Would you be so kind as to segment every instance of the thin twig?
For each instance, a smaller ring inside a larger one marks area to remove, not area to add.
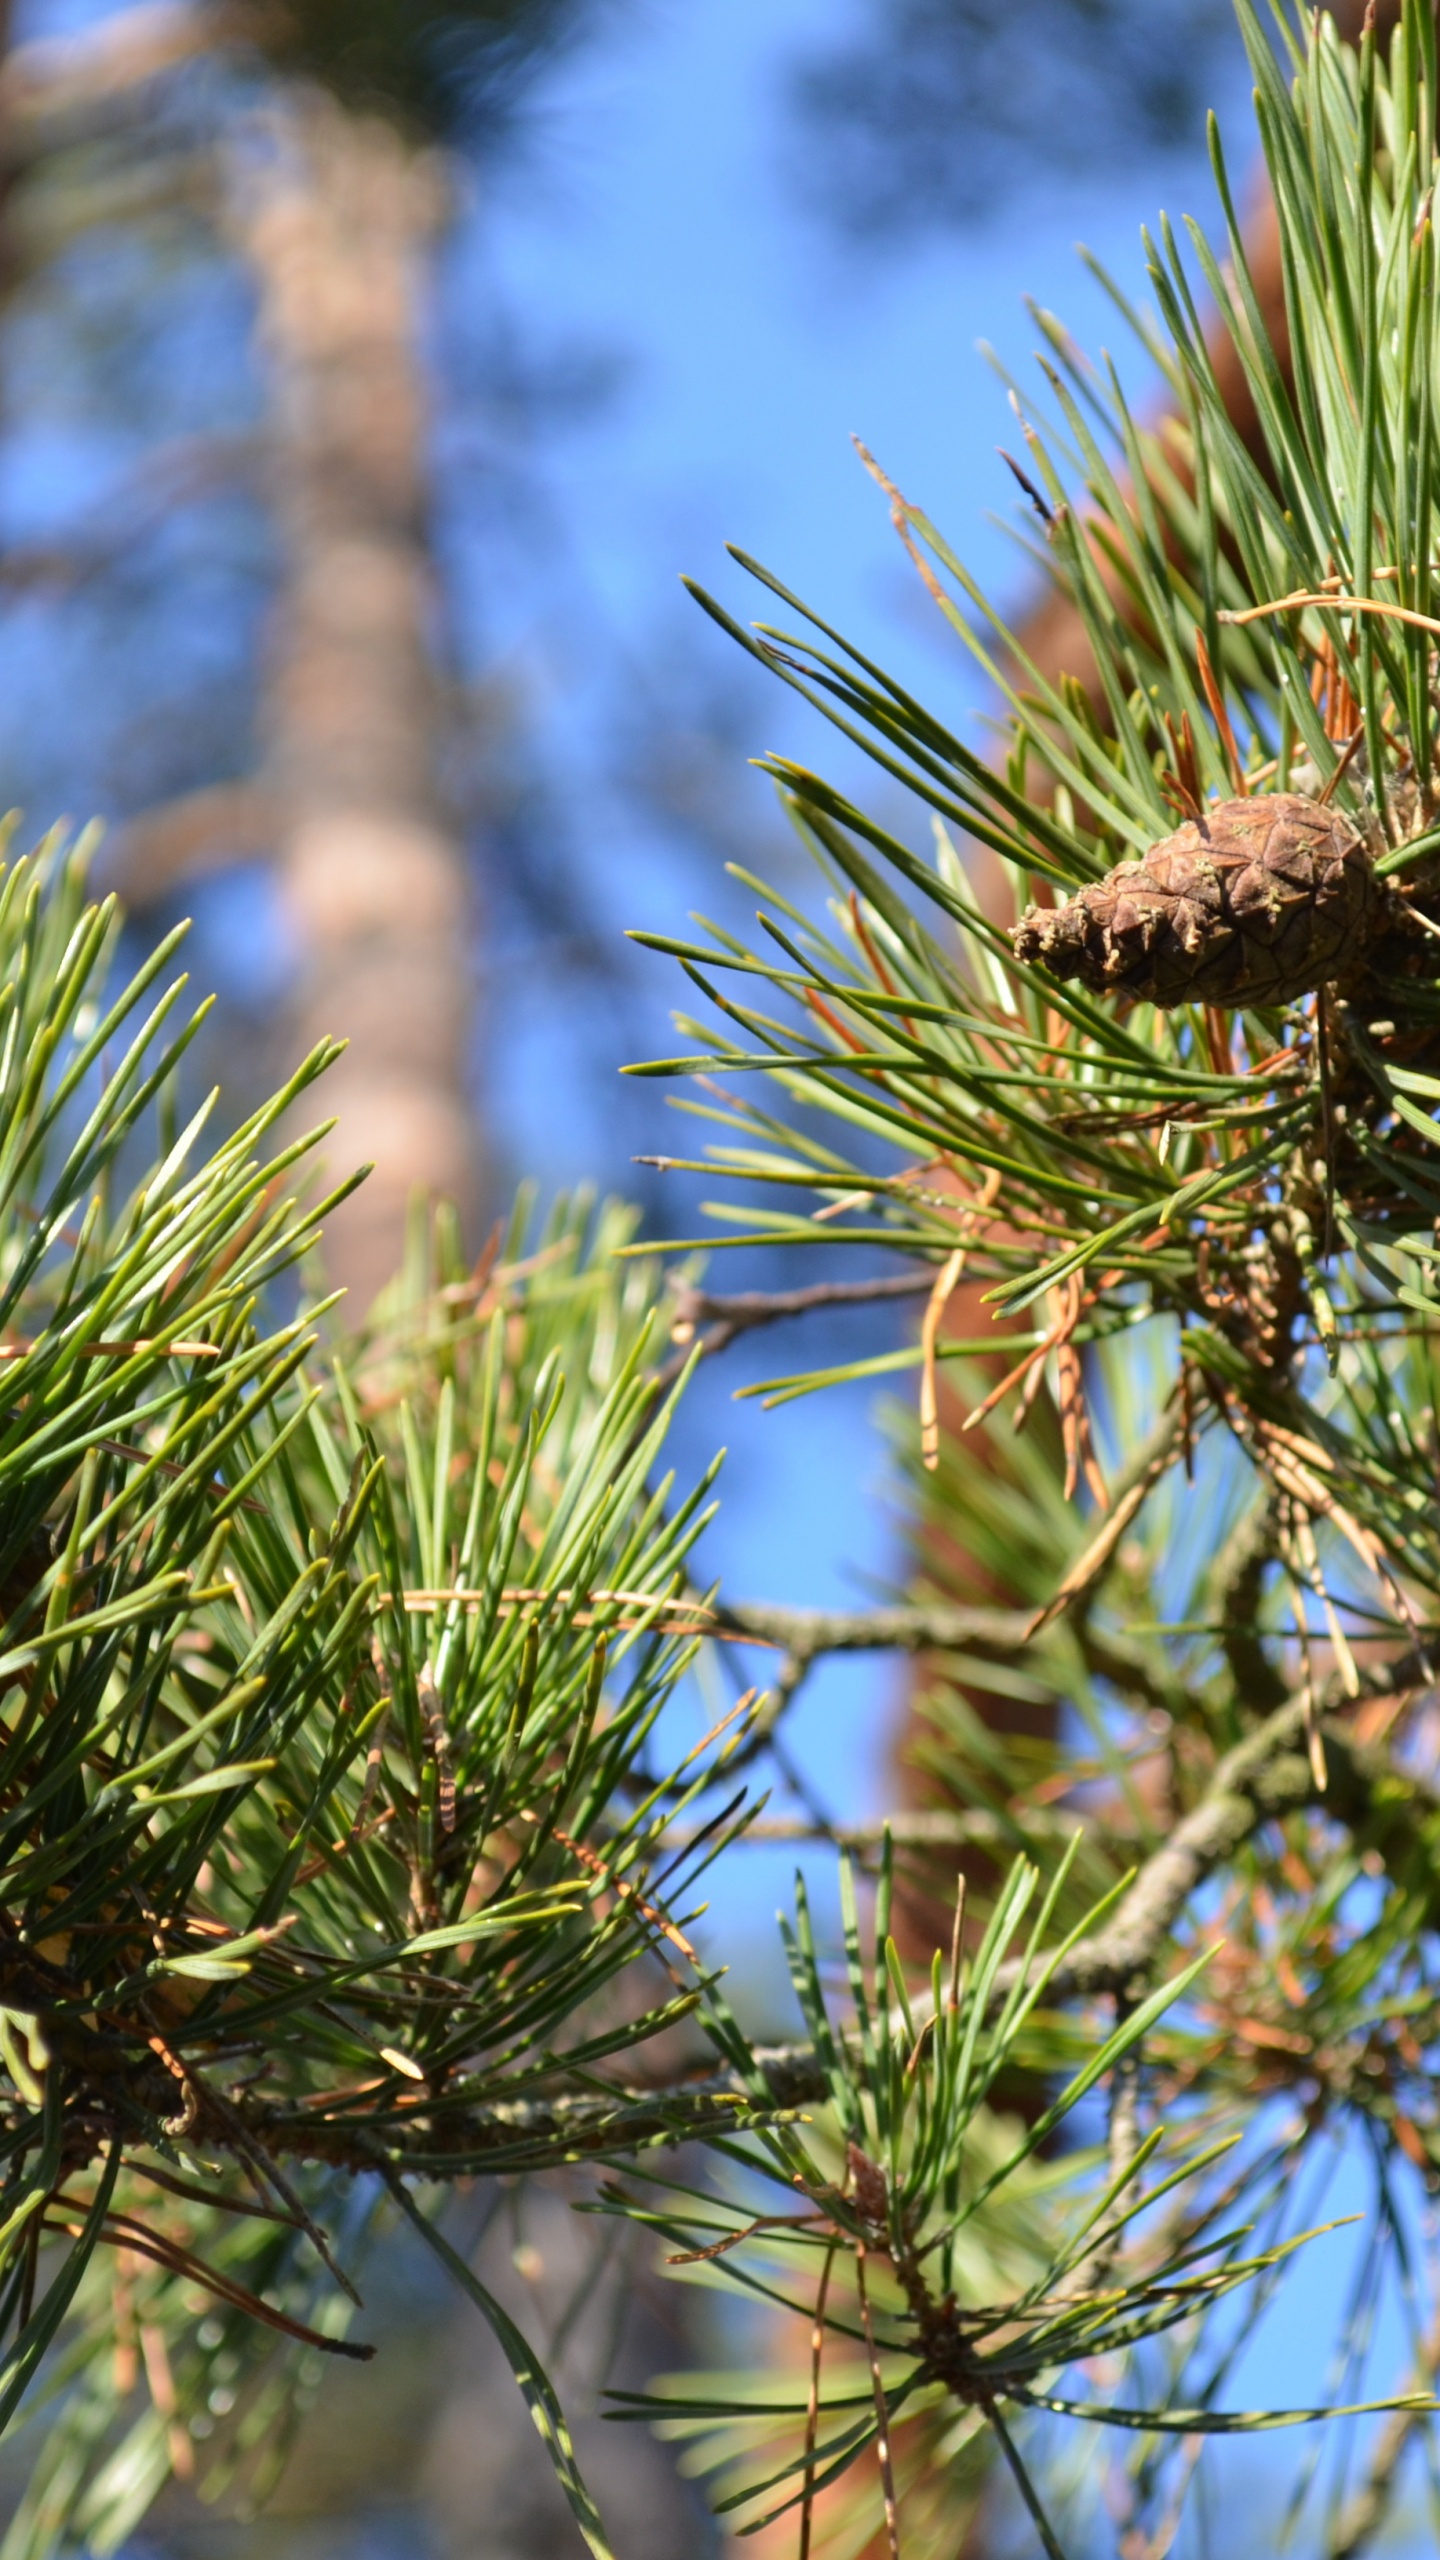
[[[674,1384],[693,1355],[698,1338],[701,1357],[715,1357],[746,1332],[825,1309],[928,1297],[934,1285],[934,1271],[928,1269],[850,1282],[808,1284],[791,1290],[718,1295],[685,1284],[677,1289],[670,1339],[676,1347],[654,1376],[653,1390],[660,1394]]]
[[[1094,1825],[1083,1816],[1039,1807],[1009,1817],[982,1807],[962,1812],[939,1807],[897,1811],[885,1818],[857,1823],[828,1823],[820,1826],[801,1818],[759,1817],[737,1835],[735,1846],[826,1842],[860,1854],[881,1848],[887,1835],[896,1848],[944,1848],[974,1846],[1002,1850],[1041,1840],[1049,1847],[1062,1846]],[[699,1831],[666,1834],[666,1849],[685,1851],[704,1835]],[[1113,1844],[1120,1835],[1107,1823],[1106,1839]]]
[[[715,1603],[712,1628],[738,1639],[774,1645],[805,1661],[825,1653],[889,1650],[905,1652],[958,1649],[977,1644],[1019,1651],[1026,1641],[1030,1615],[1026,1611],[963,1607],[944,1603],[900,1604],[855,1611],[832,1611],[759,1602]]]
[[[786,1649],[773,1681],[761,1697],[746,1735],[728,1759],[727,1778],[740,1773],[765,1751],[776,1752],[778,1727],[794,1701],[811,1668],[814,1656],[805,1650]],[[741,1642],[752,1640],[730,1632],[728,1641]]]
[[[451,2176],[480,2168],[507,2169],[563,2146],[571,2157],[615,2155],[645,2143],[678,2141],[722,2129],[754,2114],[755,2101],[728,2070],[651,2087],[470,2108],[443,2106],[373,2134],[350,2118],[328,2123],[302,2108],[269,2109],[247,2101],[244,2119],[274,2153],[321,2158],[357,2171],[389,2161],[412,2172]],[[1296,1697],[1275,1712],[1218,1763],[1205,1794],[1141,1868],[1107,1925],[1073,1946],[1046,1985],[1049,2004],[1125,1992],[1154,1975],[1180,1913],[1209,1875],[1264,1824],[1319,1800],[1304,1744],[1304,1702]],[[1338,1718],[1325,1725],[1329,1759],[1326,1813],[1352,1828],[1393,1828],[1393,1855],[1410,1858],[1440,1811],[1440,1795],[1414,1776],[1398,1794],[1389,1756],[1362,1748]],[[827,2095],[826,2075],[809,2045],[778,2045],[755,2050],[773,2108],[811,2105]],[[991,2001],[1001,2005],[1016,1986],[1018,1959],[998,1968]]]
[[[250,2092],[228,2103],[207,2092],[205,2141],[252,2160],[259,2145],[272,2181],[277,2160],[315,2159],[356,2175],[385,2170],[443,2178],[516,2172],[556,2158],[615,2158],[639,2148],[726,2133],[825,2099],[827,2077],[809,2045],[761,2047],[753,2057],[766,2091],[761,2099],[731,2071],[681,2073],[645,2086],[595,2087],[475,2104],[459,2089],[362,2104],[365,2092],[334,2090],[313,2101],[266,2102]],[[1177,1918],[1209,1876],[1264,1824],[1320,1801],[1304,1746],[1304,1701],[1291,1696],[1218,1763],[1199,1801],[1143,1864],[1107,1924],[1072,1947],[1046,1986],[1051,2005],[1128,1991],[1163,1965]],[[1359,1738],[1348,1715],[1324,1718],[1328,1768],[1326,1814],[1373,1845],[1397,1873],[1427,1860],[1440,1793],[1413,1769],[1399,1773],[1389,1753]],[[0,1948],[0,2000],[45,2014],[64,2009],[67,2052],[98,2088],[113,2089],[119,2054],[115,2035],[85,2025],[76,1978],[30,1950]],[[1377,1698],[1434,1683],[1426,1656],[1412,1653],[1382,1666],[1368,1689]],[[1001,2003],[1015,1986],[1015,1965],[1000,1967],[992,1996]],[[135,2068],[155,2072],[149,2053]]]
[[[856,1305],[929,1296],[935,1284],[935,1273],[930,1269],[849,1282],[811,1284],[786,1291],[718,1295],[687,1285],[677,1291],[671,1340],[688,1345],[705,1324],[723,1326],[727,1341],[746,1331],[830,1307]]]
[[[1133,2167],[1140,2147],[1140,2095],[1142,2056],[1138,2042],[1122,2053],[1112,2072],[1107,2135],[1107,2179],[1118,2200],[1121,2187]],[[1120,2226],[1118,2220],[1102,2239],[1079,2274],[1078,2283],[1081,2290],[1098,2294],[1106,2288],[1120,2245]],[[1136,2004],[1132,1997],[1117,1993],[1114,2005],[1116,2030],[1120,2029]]]

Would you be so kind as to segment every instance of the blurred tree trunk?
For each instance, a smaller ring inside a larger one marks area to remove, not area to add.
[[[282,548],[282,587],[270,636],[263,719],[264,788],[284,911],[297,959],[286,1046],[297,1057],[324,1031],[347,1035],[352,1045],[332,1078],[328,1104],[340,1114],[331,1163],[373,1162],[376,1170],[328,1231],[331,1271],[363,1307],[396,1267],[410,1193],[441,1192],[473,1205],[476,1143],[464,1092],[470,994],[468,885],[463,853],[440,796],[441,700],[432,643],[437,607],[427,528],[427,405],[416,335],[426,299],[427,252],[444,209],[437,159],[412,150],[387,121],[349,112],[319,89],[297,87],[277,99],[233,155],[232,230],[255,281],[259,346],[269,385],[269,487]]]
[[[362,1311],[398,1264],[411,1194],[443,1191],[467,1214],[476,1193],[476,1138],[467,1102],[469,891],[464,854],[439,787],[444,707],[433,648],[439,609],[429,550],[427,459],[429,404],[418,340],[431,248],[445,208],[439,153],[414,148],[385,117],[348,110],[316,83],[274,78],[264,104],[222,132],[218,164],[222,219],[253,280],[266,395],[264,494],[277,528],[282,574],[267,650],[258,771],[154,808],[122,830],[112,867],[127,902],[143,909],[198,874],[259,857],[274,861],[295,974],[282,1028],[286,1067],[326,1032],[347,1036],[351,1046],[328,1082],[327,1107],[340,1115],[328,1162],[337,1176],[368,1160],[376,1169],[327,1230],[328,1269]],[[153,88],[196,57],[249,39],[245,8],[140,0],[90,28],[18,47],[0,77],[0,161],[5,179],[97,134],[130,133],[141,158]]]

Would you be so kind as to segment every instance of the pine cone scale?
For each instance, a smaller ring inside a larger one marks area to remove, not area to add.
[[[1284,1003],[1349,970],[1390,911],[1364,840],[1341,813],[1287,792],[1219,803],[1152,848],[1141,862],[1124,862],[1057,908],[1030,908],[1010,935],[1018,958],[1091,988],[1169,1007],[1189,1002],[1264,1004]]]

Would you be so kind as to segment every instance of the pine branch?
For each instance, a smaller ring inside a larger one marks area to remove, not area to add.
[[[887,1838],[896,1848],[982,1848],[1001,1852],[1014,1851],[1022,1833],[1026,1844],[1045,1842],[1059,1849],[1088,1826],[1081,1815],[1027,1806],[1022,1816],[1007,1817],[983,1807],[957,1810],[926,1806],[863,1822],[817,1824],[807,1820],[761,1817],[745,1825],[736,1846],[790,1843],[826,1843],[841,1850],[863,1853],[881,1850]],[[675,1848],[686,1846],[693,1835],[671,1835]]]
[[[828,1654],[878,1651],[909,1653],[957,1651],[975,1645],[1021,1655],[1032,1640],[1033,1613],[935,1602],[883,1604],[868,1610],[827,1610],[769,1602],[719,1601],[712,1604],[712,1624],[718,1632],[774,1647],[805,1666]],[[1358,1698],[1395,1694],[1433,1676],[1440,1645],[1439,1628],[1431,1639],[1428,1629],[1402,1653],[1361,1673]],[[1272,1707],[1275,1672],[1255,1646],[1233,1655],[1240,1699],[1245,1705]],[[1123,1684],[1143,1668],[1102,1632],[1084,1625],[1081,1641],[1105,1676]]]
[[[1325,1720],[1328,1790],[1319,1794],[1304,1745],[1304,1704],[1289,1701],[1220,1762],[1202,1799],[1142,1867],[1111,1922],[1074,1948],[1049,1980],[1049,2003],[1107,1995],[1131,1998],[1156,1975],[1184,1906],[1209,1876],[1269,1822],[1316,1805],[1370,1839],[1397,1864],[1423,1849],[1440,1806],[1440,1791],[1398,1770],[1386,1753],[1358,1746],[1338,1717]],[[280,2157],[317,2159],[356,2174],[382,2164],[432,2178],[513,2171],[580,2158],[612,2158],[646,2147],[679,2143],[756,2121],[756,2101],[731,2072],[724,2070],[651,2085],[478,2107],[441,2100],[373,2133],[351,2119],[327,2123],[314,2113],[247,2100],[242,2115],[248,2132]],[[829,2093],[826,2072],[810,2045],[757,2046],[753,2055],[776,2111],[814,2106]],[[988,2005],[998,2013],[1023,1975],[1018,1958],[997,1969]],[[917,2021],[928,2013],[925,2001],[912,2003]]]
[[[687,1284],[678,1288],[672,1337],[688,1343],[708,1323],[718,1330],[705,1342],[706,1351],[720,1350],[743,1332],[825,1309],[862,1305],[929,1295],[934,1287],[934,1269],[849,1282],[819,1283],[782,1291],[717,1295]]]
[[[728,2074],[696,2073],[652,2087],[616,2087],[613,2096],[585,2092],[481,2106],[441,2101],[431,2111],[422,2106],[374,2131],[352,2118],[318,2119],[315,2112],[245,2101],[240,2112],[245,2129],[268,2155],[293,2161],[316,2161],[354,2176],[386,2171],[443,2182],[480,2174],[502,2176],[552,2169],[582,2160],[623,2160],[643,2150],[732,2134],[814,2099],[819,2087],[809,2054],[793,2060],[785,2048],[759,2056],[771,2086],[771,2110],[766,2110]]]
[[[1388,1865],[1399,1865],[1424,1848],[1429,1824],[1440,1810],[1440,1792],[1397,1766],[1387,1753],[1359,1745],[1344,1723],[1332,1716],[1322,1721],[1327,1767],[1327,1786],[1319,1789],[1305,1747],[1305,1699],[1289,1699],[1220,1761],[1201,1800],[1143,1865],[1111,1922],[1092,1939],[1080,1941],[1054,1974],[1050,1995],[1056,2001],[1105,1993],[1127,1995],[1153,1975],[1185,1906],[1206,1879],[1270,1821],[1316,1806],[1377,1847]],[[997,1975],[997,1997],[1005,1997],[1019,1974],[1008,1966]]]
[[[1429,1861],[1430,1828],[1440,1811],[1440,1790],[1401,1768],[1382,1750],[1361,1746],[1338,1716],[1322,1720],[1327,1764],[1327,1788],[1319,1790],[1305,1745],[1305,1701],[1299,1697],[1287,1701],[1220,1761],[1201,1799],[1141,1867],[1110,1922],[1092,1937],[1080,1940],[1051,1976],[1046,1998],[1053,2004],[1105,1995],[1130,1998],[1153,1979],[1171,1943],[1171,1933],[1189,1901],[1215,1870],[1230,1861],[1266,1824],[1317,1806],[1375,1848],[1397,1870],[1419,1856]],[[785,2044],[756,2053],[777,2106],[812,2104],[826,2094],[826,2077],[808,2047]],[[996,1969],[991,2007],[1001,2009],[1022,1977],[1023,1963],[1017,1958]],[[930,2013],[923,1995],[911,2003],[917,2022]],[[722,2075],[706,2088],[734,2086]]]
[[[833,1611],[768,1603],[732,1602],[716,1604],[715,1623],[721,1631],[777,1647],[796,1660],[807,1663],[825,1654],[885,1650],[911,1653],[959,1649],[975,1643],[1020,1652],[1026,1641],[1031,1612],[953,1606],[946,1603],[899,1604],[858,1611]]]
[[[671,1333],[676,1349],[655,1374],[655,1392],[663,1392],[683,1373],[698,1335],[702,1357],[717,1357],[744,1333],[821,1310],[927,1297],[934,1286],[934,1271],[922,1271],[860,1281],[812,1284],[785,1291],[717,1295],[682,1282],[677,1289]],[[641,1157],[646,1164],[663,1160]]]

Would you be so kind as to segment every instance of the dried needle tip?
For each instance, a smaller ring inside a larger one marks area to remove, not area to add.
[[[1272,1005],[1287,1002],[1353,970],[1376,933],[1395,921],[1395,901],[1376,874],[1364,839],[1338,810],[1286,792],[1220,802],[1154,846],[1141,862],[1126,861],[1055,908],[1031,907],[1010,934],[1017,958],[1094,990],[1171,1007],[1186,1003]]]

